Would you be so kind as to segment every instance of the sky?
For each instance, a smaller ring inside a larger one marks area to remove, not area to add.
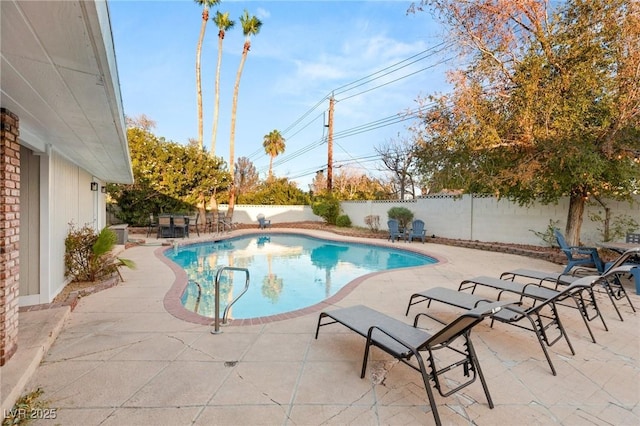
[[[278,177],[287,177],[305,191],[318,170],[326,170],[329,97],[334,96],[334,176],[341,171],[379,176],[383,168],[375,148],[409,136],[407,128],[412,122],[404,113],[418,109],[417,98],[448,91],[445,73],[455,65],[451,49],[446,48],[443,31],[426,11],[407,15],[410,1],[223,1],[211,11],[229,12],[236,25],[224,38],[221,71],[219,117],[215,153],[228,162],[233,91],[244,42],[239,18],[245,9],[263,22],[260,32],[253,37],[240,81],[235,136],[235,159],[248,156],[263,179],[268,175],[269,160],[262,145],[265,135],[275,129],[285,137],[285,152],[274,160],[273,172]],[[125,116],[134,118],[143,114],[155,121],[154,135],[185,145],[198,136],[195,72],[196,48],[200,30],[202,9],[193,0],[109,0],[109,8]],[[216,25],[209,19],[202,51],[201,67],[203,96],[204,146],[211,151],[218,38]]]

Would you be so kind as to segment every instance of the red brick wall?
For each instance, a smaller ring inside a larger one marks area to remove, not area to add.
[[[19,130],[19,120],[17,116],[4,108],[0,108],[0,366],[4,365],[17,350],[18,322],[19,270],[19,240],[20,154],[20,146],[18,142]]]

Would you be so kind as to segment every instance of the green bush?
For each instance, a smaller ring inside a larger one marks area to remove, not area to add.
[[[85,281],[94,282],[109,277],[118,271],[119,266],[126,266],[131,268],[135,266],[132,261],[115,257],[111,253],[117,241],[117,235],[106,227],[97,235],[93,229],[86,225],[78,230],[70,223],[70,230],[65,240],[65,254],[64,258],[65,268],[65,277],[70,277],[73,282]]]
[[[348,215],[342,215],[338,216],[336,221],[336,225],[340,227],[351,227],[352,223]]]
[[[404,207],[394,207],[389,209],[387,213],[389,219],[397,219],[401,228],[406,228],[412,221],[415,215],[410,210]]]
[[[339,200],[331,196],[324,197],[319,197],[316,201],[312,203],[312,209],[313,213],[325,219],[325,221],[329,224],[335,225],[340,211],[340,204]]]

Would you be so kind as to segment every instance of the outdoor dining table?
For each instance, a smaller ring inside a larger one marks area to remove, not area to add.
[[[626,243],[606,242],[598,244],[598,245],[603,248],[618,252],[618,253],[622,254],[627,251],[632,249],[636,249],[640,248],[639,244],[633,243]],[[640,263],[638,263],[638,266],[631,269],[631,273],[634,278],[636,289],[636,294],[640,294]],[[640,260],[637,255],[631,259],[629,263],[635,263],[640,262]]]
[[[597,244],[602,248],[611,250],[621,254],[631,249],[640,248],[640,245],[633,243],[611,242],[604,242]]]

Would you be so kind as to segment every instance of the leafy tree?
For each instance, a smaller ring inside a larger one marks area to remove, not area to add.
[[[198,141],[200,149],[203,150],[203,122],[202,99],[201,68],[201,57],[202,45],[204,38],[207,24],[209,17],[209,8],[219,3],[219,0],[194,0],[197,4],[203,8],[202,13],[202,20],[199,38],[198,41],[196,53],[196,84],[197,96],[198,118]]]
[[[240,21],[245,39],[243,50],[235,81],[233,98],[231,119],[230,142],[229,162],[231,175],[234,176],[234,169],[235,130],[237,111],[237,107],[240,81],[245,61],[251,46],[251,36],[258,34],[263,23],[255,16],[250,16],[246,8],[243,14],[240,18]],[[228,215],[232,218],[235,201],[235,186],[232,185],[229,192],[229,202]]]
[[[423,173],[431,175],[434,186],[464,189],[473,192],[488,192],[526,204],[536,200],[550,204],[567,195],[570,199],[565,235],[572,246],[578,244],[585,203],[592,195],[626,199],[639,188],[640,176],[640,89],[640,50],[637,43],[640,30],[640,3],[623,0],[569,0],[551,11],[547,1],[486,0],[474,2],[459,2],[455,0],[424,0],[413,11],[429,8],[448,25],[452,42],[465,54],[470,54],[470,66],[449,75],[454,88],[452,94],[431,97],[432,107],[425,110],[420,126],[413,128],[415,139],[420,145],[420,167]]]
[[[281,134],[278,130],[274,130],[264,136],[263,145],[265,151],[270,157],[268,177],[270,180],[272,177],[272,169],[273,159],[280,154],[284,153],[285,149],[285,140]]]
[[[333,188],[332,192],[339,200],[387,200],[391,198],[392,192],[391,185],[380,180],[380,179],[371,177],[365,174],[357,173],[353,172],[348,169],[341,169],[333,176]],[[327,183],[326,178],[322,172],[318,172],[312,182],[310,188],[314,195],[323,195],[327,193]]]
[[[267,182],[261,182],[258,186],[255,192],[244,194],[241,193],[238,199],[240,203],[247,204],[278,205],[307,205],[310,201],[310,196],[298,188],[295,183],[285,178],[275,178]]]
[[[199,194],[210,194],[215,190],[228,187],[229,175],[224,169],[224,163],[219,157],[211,158],[194,145],[186,146],[164,140],[155,136],[151,131],[138,127],[129,127],[127,133],[134,177],[134,184],[129,185],[111,184],[107,186],[108,193],[118,206],[116,213],[119,219],[133,225],[145,225],[151,213],[182,211],[190,210],[196,205]]]
[[[219,112],[220,82],[220,77],[223,41],[227,31],[235,26],[235,22],[229,18],[229,12],[222,13],[217,10],[215,15],[212,19],[219,31],[218,34],[218,52],[216,69],[215,92],[214,118],[213,123],[211,148],[210,152],[213,157],[215,152]]]

